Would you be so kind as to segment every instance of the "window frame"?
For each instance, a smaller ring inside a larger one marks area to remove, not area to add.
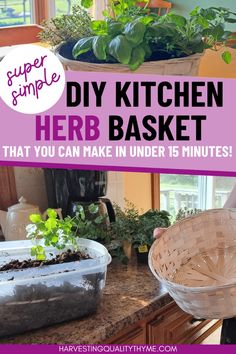
[[[202,210],[206,210],[214,208],[218,208],[215,206],[216,200],[216,178],[221,176],[205,176],[199,175],[198,178],[197,190],[198,196],[198,204],[197,208]],[[152,175],[152,197],[153,203],[151,203],[155,206],[158,206],[158,204],[160,209],[161,207],[161,175],[153,174]],[[222,203],[225,204],[226,200],[222,200]],[[236,183],[236,179],[235,178],[234,183]],[[220,206],[224,208],[224,205]]]

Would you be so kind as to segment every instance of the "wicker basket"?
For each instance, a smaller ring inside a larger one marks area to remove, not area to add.
[[[198,76],[200,61],[202,54],[197,54],[183,58],[166,60],[147,62],[143,63],[136,71],[131,71],[127,65],[119,64],[97,64],[67,59],[58,53],[57,49],[56,54],[66,70],[78,71],[93,72],[100,72],[123,73],[152,74],[161,75],[173,75]]]
[[[180,308],[196,317],[209,319],[224,318],[228,318],[236,316],[236,263],[235,259],[236,253],[236,209],[214,209],[185,219],[168,228],[162,237],[154,242],[149,254],[149,265],[154,276],[165,285],[168,291]]]

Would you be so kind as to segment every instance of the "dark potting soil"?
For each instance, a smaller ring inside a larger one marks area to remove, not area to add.
[[[98,64],[111,64],[118,63],[115,59],[112,61],[108,61],[110,62],[98,60],[95,56],[92,51],[89,51],[86,53],[81,54],[77,60],[78,61],[91,63]],[[76,42],[69,42],[62,45],[59,50],[59,54],[63,57],[70,60],[75,60],[75,59],[72,54],[72,50]],[[180,57],[170,53],[170,54],[160,50],[160,51],[153,52],[151,56],[147,61],[147,62],[151,61],[155,61],[166,60],[175,58]],[[185,56],[180,56],[183,57]]]
[[[42,261],[34,260],[30,259],[22,261],[17,260],[13,260],[10,262],[0,267],[0,271],[5,271],[21,269],[40,267],[46,265],[52,265],[66,263],[84,260],[87,259],[92,259],[89,255],[82,253],[78,251],[71,251],[70,249],[65,252],[63,252],[55,257],[48,260]]]
[[[72,273],[70,280],[66,281],[59,277],[48,281],[38,280],[34,284],[28,285],[16,285],[11,289],[6,288],[3,295],[0,298],[0,316],[1,320],[0,333],[0,337],[4,337],[13,335],[74,319],[80,318],[94,313],[100,300],[101,292],[101,286],[105,279],[105,273],[98,273],[81,276]]]

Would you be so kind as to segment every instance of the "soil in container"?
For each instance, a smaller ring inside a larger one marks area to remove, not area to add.
[[[48,260],[43,261],[33,260],[32,259],[21,261],[17,260],[13,260],[10,262],[0,267],[0,271],[6,271],[20,269],[32,268],[39,267],[47,265],[51,265],[79,261],[92,258],[89,255],[82,253],[78,251],[71,251],[70,249],[64,252],[63,252],[55,257]]]
[[[67,59],[72,60],[97,64],[114,64],[119,62],[115,60],[115,59],[108,62],[106,61],[98,60],[95,56],[93,52],[94,51],[89,51],[80,55],[79,58],[75,59],[72,54],[72,52],[73,48],[76,43],[77,42],[69,42],[62,45],[59,50],[59,54],[63,57]],[[165,60],[184,57],[188,55],[185,55],[179,56],[176,54],[170,54],[160,50],[157,52],[153,52],[151,56],[147,61],[156,61]]]
[[[105,281],[106,272],[101,272],[86,274],[78,274],[79,262],[75,267],[74,271],[65,270],[57,274],[52,274],[48,276],[41,276],[35,277],[18,282],[14,282],[14,274],[20,272],[24,272],[24,268],[41,267],[48,266],[56,264],[72,262],[91,258],[87,255],[82,253],[67,251],[49,260],[41,262],[32,260],[22,261],[14,260],[2,266],[0,271],[12,275],[0,296],[0,316],[1,320],[0,333],[0,337],[4,337],[22,333],[54,324],[87,316],[95,312],[99,303],[101,294],[101,289]]]
[[[94,313],[100,300],[100,282],[105,280],[105,273],[97,273],[83,276],[77,282],[75,278],[73,282],[69,281],[58,282],[58,286],[54,285],[50,286],[48,282],[38,280],[34,284],[28,285],[17,285],[13,288],[13,292],[8,296],[0,296],[0,316],[1,320],[0,335],[2,337],[23,333],[27,331],[78,318],[84,317]]]

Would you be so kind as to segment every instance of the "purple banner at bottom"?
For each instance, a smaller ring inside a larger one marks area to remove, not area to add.
[[[215,354],[220,353],[236,353],[236,345],[167,345],[156,344],[154,345],[110,345],[106,344],[100,345],[84,345],[80,344],[68,345],[56,345],[34,344],[27,345],[21,344],[14,345],[10,344],[0,345],[0,354],[12,354],[17,352],[19,354],[37,354],[74,353],[173,353],[190,354],[213,353]]]

